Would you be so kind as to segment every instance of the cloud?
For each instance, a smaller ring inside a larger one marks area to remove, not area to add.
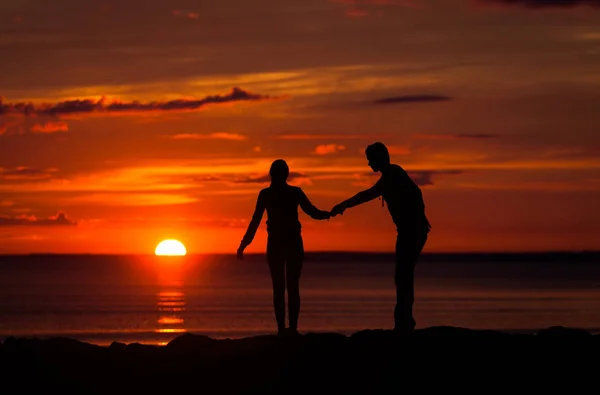
[[[190,217],[171,217],[167,219],[159,218],[122,218],[100,219],[94,221],[97,223],[106,223],[110,225],[133,225],[144,226],[150,223],[154,226],[171,226],[176,225],[180,226],[206,228],[247,228],[250,219],[246,217],[240,218],[233,217],[229,218],[201,218],[201,219]]]
[[[166,101],[157,101],[144,103],[137,101],[128,102],[114,101],[108,102],[104,97],[96,101],[89,99],[83,99],[69,100],[51,104],[34,105],[33,103],[5,103],[0,99],[0,115],[16,114],[26,116],[50,116],[55,117],[84,114],[99,113],[121,114],[158,111],[187,111],[196,110],[210,104],[218,104],[242,101],[259,101],[273,99],[269,96],[250,93],[235,86],[231,92],[224,95],[217,95],[207,96],[201,99],[181,99]]]
[[[0,216],[0,226],[73,226],[77,225],[77,222],[70,220],[64,213],[60,212],[56,216],[40,219],[34,216],[18,216],[14,217],[4,216]]]
[[[1,111],[0,109],[0,136],[2,135],[11,133],[15,131],[20,134],[24,129],[21,121],[13,117],[9,117],[12,119],[1,119],[4,118],[10,118],[8,117],[1,117]],[[1,102],[0,105],[1,107]]]
[[[172,139],[177,140],[199,140],[203,139],[224,140],[231,140],[240,141],[247,140],[247,136],[238,133],[219,132],[215,133],[206,134],[196,133],[189,133],[179,134],[168,136]]]
[[[361,134],[339,133],[320,134],[298,133],[283,133],[277,135],[276,138],[284,140],[334,140],[332,139],[341,140],[361,140],[359,139],[369,140],[380,139],[389,137],[389,135],[375,134]]]
[[[407,155],[411,152],[408,146],[402,145],[386,145],[386,147],[390,155]],[[366,147],[358,149],[358,153],[361,155],[365,155],[365,151]]]
[[[347,17],[354,18],[361,18],[366,17],[375,12],[377,16],[382,16],[382,9],[393,6],[415,9],[427,8],[425,4],[418,0],[328,0],[330,3],[342,5],[346,7],[345,14]]]
[[[149,191],[142,192],[140,191],[113,191],[109,192],[88,192],[82,195],[64,198],[71,204],[90,204],[110,206],[134,206],[134,207],[149,206],[178,205],[194,203],[200,200],[198,198],[184,194],[172,193],[165,193]]]
[[[386,146],[390,155],[407,155],[411,152],[407,146],[393,145],[390,145]],[[360,151],[364,153],[364,150]]]
[[[67,123],[63,122],[45,122],[47,123],[33,125],[31,129],[32,132],[43,133],[47,133],[64,132],[68,131],[68,127]]]
[[[390,97],[378,99],[373,102],[376,104],[395,104],[410,103],[431,102],[448,101],[453,99],[447,96],[437,95],[408,95],[406,96],[402,96]]]
[[[363,5],[378,6],[383,6],[381,7],[390,6],[398,6],[409,7],[413,4],[419,3],[417,1],[403,0],[329,0],[329,2],[339,4],[351,6]]]
[[[418,139],[441,140],[471,139],[485,139],[496,138],[500,136],[495,134],[475,133],[462,133],[460,134],[415,134],[414,137]]]
[[[336,153],[340,151],[345,150],[345,146],[341,145],[333,144],[327,144],[323,145],[319,145],[315,148],[314,153],[318,155],[326,155]]]
[[[58,169],[51,168],[47,169],[39,169],[26,167],[22,167],[11,168],[13,169],[5,168],[0,168],[0,181],[4,182],[17,181],[15,182],[24,181],[34,181],[47,180],[52,178],[53,173],[57,173]]]
[[[521,181],[513,180],[507,183],[497,182],[460,183],[458,186],[465,189],[494,190],[538,191],[554,191],[559,192],[582,191],[600,191],[600,180],[589,180],[585,182],[553,180],[554,181],[534,180]]]
[[[544,8],[571,8],[581,6],[600,7],[600,0],[479,0],[479,3],[490,4],[497,4],[535,9]]]
[[[354,7],[349,7],[351,8],[348,8],[345,14],[347,16],[353,18],[360,18],[368,16],[369,14],[368,12],[362,9]]]
[[[576,40],[585,41],[600,41],[600,32],[586,32],[588,33],[584,33],[576,35],[575,38]]]
[[[268,173],[263,175],[249,175],[241,176],[233,174],[222,174],[216,175],[212,174],[185,176],[174,176],[168,181],[175,183],[197,183],[218,182],[234,184],[243,184],[266,183],[270,183],[270,177]],[[288,181],[300,179],[307,179],[308,175],[298,172],[289,172]]]
[[[423,171],[408,171],[408,173],[415,183],[420,186],[426,186],[434,184],[433,179],[434,176],[443,175],[455,175],[465,173],[461,170],[425,170]]]
[[[453,175],[464,174],[464,170],[457,170],[453,169],[447,170],[410,170],[406,169],[407,172],[412,179],[417,185],[422,186],[426,186],[435,185],[433,180],[434,176],[445,175]],[[363,174],[369,177],[380,177],[380,173],[374,173],[365,173]]]
[[[174,16],[186,18],[191,19],[197,19],[199,18],[199,14],[197,12],[180,10],[173,10],[172,13]]]
[[[269,174],[255,177],[249,177],[237,179],[232,180],[233,183],[269,183],[271,180]],[[296,172],[290,172],[288,177],[288,181],[296,180],[298,179],[307,178],[308,176],[304,174]]]
[[[248,218],[222,218],[224,219],[216,218],[218,219],[196,220],[192,221],[192,224],[204,228],[212,228],[216,227],[225,228],[247,228],[249,222]]]

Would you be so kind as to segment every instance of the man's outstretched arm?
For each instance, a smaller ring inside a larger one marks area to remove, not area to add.
[[[299,204],[302,210],[308,215],[312,218],[317,220],[328,219],[331,217],[330,212],[326,211],[320,210],[313,205],[308,198],[304,192],[300,189],[300,197]]]
[[[331,210],[331,214],[335,216],[335,215],[342,214],[345,210],[367,202],[372,200],[380,196],[380,192],[376,184],[374,186],[368,189],[362,191],[358,193],[352,197],[342,202],[337,205]]]
[[[238,251],[238,257],[241,258],[243,251],[253,240],[265,210],[264,197],[263,193],[261,192],[258,197],[256,206],[250,222],[248,226],[247,230],[240,244]]]

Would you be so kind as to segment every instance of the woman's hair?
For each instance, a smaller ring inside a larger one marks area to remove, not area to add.
[[[285,160],[281,159],[276,159],[272,164],[269,172],[271,179],[271,183],[285,183],[289,175],[289,168]]]

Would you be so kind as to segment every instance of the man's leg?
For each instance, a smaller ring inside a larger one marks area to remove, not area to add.
[[[285,329],[285,257],[281,252],[280,246],[273,246],[271,241],[269,241],[267,247],[267,259],[269,266],[272,283],[273,293],[273,304],[278,330],[281,334]]]
[[[289,329],[293,332],[297,332],[298,320],[301,302],[299,286],[303,263],[304,255],[302,237],[297,240],[295,240],[288,251],[286,266],[286,278],[288,294],[289,325]]]
[[[427,235],[421,237],[398,235],[396,243],[395,286],[396,284],[396,304],[394,314],[394,321],[395,325],[394,329],[400,333],[409,333],[413,331],[416,325],[413,315],[414,293],[414,273],[416,264],[426,241]]]

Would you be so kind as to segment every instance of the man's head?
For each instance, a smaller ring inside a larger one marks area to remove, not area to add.
[[[271,178],[271,182],[277,184],[282,184],[286,182],[289,175],[289,168],[286,162],[282,159],[277,159],[271,165],[269,173]]]
[[[390,164],[390,157],[387,148],[383,143],[379,142],[375,142],[367,147],[365,151],[368,162],[368,164],[373,170],[375,172],[381,171],[381,170]]]

